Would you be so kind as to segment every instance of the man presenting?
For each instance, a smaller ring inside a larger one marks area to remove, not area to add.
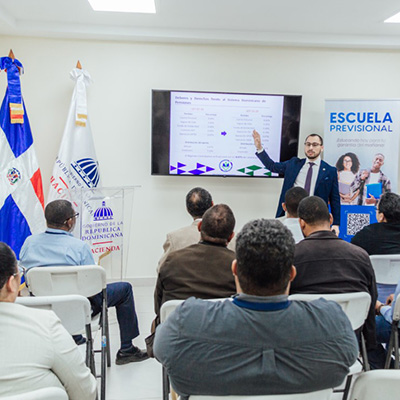
[[[330,204],[333,217],[333,223],[335,231],[338,232],[338,227],[340,223],[340,197],[338,187],[337,171],[335,167],[329,165],[320,158],[323,151],[323,138],[316,134],[311,134],[307,136],[304,145],[304,150],[306,158],[301,159],[296,157],[284,162],[276,162],[272,160],[262,146],[260,134],[254,129],[253,134],[254,143],[257,150],[256,154],[265,167],[272,172],[278,173],[284,176],[284,180],[277,211],[276,217],[280,217],[284,215],[282,204],[285,200],[285,195],[287,190],[294,186],[299,186],[305,189],[310,196],[314,195],[322,198],[328,204]]]
[[[357,357],[357,342],[349,321],[338,304],[321,299],[312,302],[288,301],[289,284],[297,276],[293,261],[295,244],[290,231],[278,221],[261,219],[247,223],[237,237],[236,246],[236,259],[232,264],[232,270],[239,295],[233,301],[213,302],[192,298],[187,300],[171,314],[167,320],[157,328],[154,349],[155,357],[165,366],[173,388],[184,398],[190,395],[257,395],[301,393],[331,388],[340,385]]]

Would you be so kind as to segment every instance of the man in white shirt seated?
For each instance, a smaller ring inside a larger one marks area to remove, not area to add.
[[[188,192],[186,196],[186,209],[194,221],[189,225],[168,233],[165,241],[163,245],[164,253],[158,262],[157,273],[158,273],[168,255],[172,252],[178,250],[185,248],[191,245],[196,244],[201,240],[200,232],[198,225],[206,211],[214,205],[211,194],[206,189],[199,187],[195,187]],[[233,251],[235,250],[235,238],[228,243],[228,248]]]
[[[308,303],[288,300],[289,286],[297,274],[293,264],[295,244],[290,232],[277,220],[255,220],[245,225],[236,238],[236,259],[232,264],[232,270],[239,295],[232,301],[214,302],[190,298],[177,308],[156,330],[154,349],[155,356],[165,367],[173,388],[184,398],[193,395],[257,395],[301,393],[331,388],[341,384],[358,355],[358,346],[351,324],[339,305],[333,302],[320,299]]]
[[[20,283],[20,275],[14,253],[5,243],[0,242],[0,352],[1,356],[0,369],[0,397],[20,394],[48,387],[57,387],[65,389],[70,400],[88,400],[95,399],[97,387],[96,380],[85,364],[82,355],[72,338],[62,325],[57,316],[51,311],[29,308],[14,303],[18,294]]]
[[[66,200],[56,200],[49,203],[45,209],[47,228],[45,232],[29,236],[22,247],[20,253],[20,262],[28,269],[36,267],[78,265],[91,265],[96,264],[88,244],[74,237],[71,233],[75,227],[76,219],[79,214],[75,212],[70,202]],[[132,340],[139,335],[138,321],[135,309],[133,292],[131,284],[127,282],[114,282],[107,285],[107,306],[116,308],[117,318],[120,330],[121,347],[116,356],[116,364],[120,365],[133,362],[138,362],[148,359],[148,355],[133,344]],[[100,314],[103,295],[100,293],[89,298],[92,308],[93,315]]]
[[[200,240],[200,233],[198,229],[198,224],[202,219],[203,214],[211,207],[213,206],[213,202],[211,194],[207,190],[200,187],[195,187],[188,192],[186,196],[186,209],[194,221],[189,225],[174,231],[167,234],[165,243],[163,245],[164,253],[159,261],[157,273],[170,252],[178,250],[199,242]]]
[[[298,216],[298,208],[300,201],[304,198],[309,196],[306,190],[301,187],[293,187],[286,192],[285,197],[285,201],[282,205],[282,207],[286,213],[286,217],[279,220],[292,232],[296,244],[300,241],[304,239],[304,236],[301,229]]]

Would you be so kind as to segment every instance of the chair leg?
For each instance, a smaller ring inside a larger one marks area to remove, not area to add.
[[[361,352],[363,360],[363,367],[364,371],[369,371],[370,369],[367,352],[364,336],[362,332],[361,333]]]
[[[169,380],[165,367],[162,367],[162,374],[163,396],[163,400],[169,400]]]
[[[392,324],[390,338],[389,343],[386,349],[387,351],[387,353],[385,365],[385,369],[389,369],[390,367],[392,353],[394,345],[394,340],[395,332],[397,328],[393,322]]]
[[[349,392],[352,380],[352,375],[348,375],[346,379],[346,382],[343,394],[342,400],[347,400],[347,399]]]
[[[111,359],[110,340],[109,325],[108,312],[108,308],[106,308],[106,329],[105,331],[107,343],[106,349],[107,355],[107,367],[111,367]]]
[[[397,325],[394,334],[394,342],[395,360],[394,369],[399,369],[399,343],[398,330]]]
[[[106,369],[107,347],[107,338],[106,334],[107,318],[107,306],[106,291],[107,290],[103,289],[103,300],[102,304],[101,323],[101,336],[102,334],[101,341],[101,400],[105,400],[106,390]]]
[[[90,369],[94,377],[95,376],[96,378],[96,373],[94,355],[93,343],[93,339],[90,325],[86,325],[86,335],[87,339],[86,348],[86,364]]]

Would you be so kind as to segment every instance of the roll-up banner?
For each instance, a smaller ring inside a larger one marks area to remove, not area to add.
[[[325,109],[324,160],[337,167],[338,173],[339,190],[341,201],[341,210],[340,237],[348,241],[360,230],[365,226],[376,222],[376,211],[375,207],[381,195],[390,191],[397,192],[400,124],[400,99],[368,100],[333,99],[335,100],[326,100]]]

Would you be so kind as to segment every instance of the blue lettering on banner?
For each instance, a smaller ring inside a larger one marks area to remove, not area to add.
[[[378,112],[350,112],[346,113],[342,112],[337,113],[333,111],[330,115],[330,123],[333,124],[338,123],[342,123],[346,122],[350,124],[357,123],[361,124],[366,122],[369,124],[376,124],[390,122],[388,123],[393,123],[392,116],[387,111],[381,119]]]
[[[345,124],[341,125],[330,125],[329,129],[331,133],[332,132],[386,132],[393,132],[392,129],[391,125],[348,125]]]

